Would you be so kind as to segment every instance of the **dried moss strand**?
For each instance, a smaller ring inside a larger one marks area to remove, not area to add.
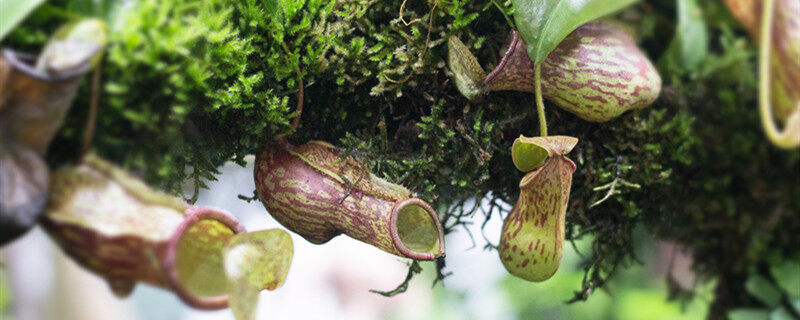
[[[439,1],[437,0],[434,4],[429,13],[429,21],[425,44],[423,50],[419,56],[420,60],[424,57],[427,52],[430,41],[430,36],[432,27],[432,23],[434,15],[435,10],[438,5]],[[384,74],[384,78],[388,81],[392,83],[404,83],[408,81],[413,75],[413,70],[405,77],[401,80],[395,80]],[[405,0],[401,5],[400,14],[401,21],[407,26],[414,22],[406,23],[403,17],[403,9],[406,2]],[[409,59],[409,66],[413,64]]]

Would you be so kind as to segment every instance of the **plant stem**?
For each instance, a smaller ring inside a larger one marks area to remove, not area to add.
[[[762,10],[759,58],[759,109],[762,126],[768,139],[779,148],[790,149],[798,146],[797,139],[792,137],[793,132],[784,128],[784,132],[779,131],[774,121],[772,111],[770,92],[770,67],[771,43],[772,27],[774,0],[764,0]],[[787,125],[792,125],[788,121]]]
[[[535,92],[538,116],[539,120],[540,128],[540,135],[543,137],[547,136],[547,127],[545,111],[543,101],[541,90],[541,62],[535,66]]]
[[[100,92],[101,64],[99,64],[94,68],[92,76],[89,106],[83,134],[82,144],[79,156],[78,161],[87,153],[91,145],[93,139],[96,123],[99,96]]]
[[[292,121],[291,126],[293,131],[296,131],[301,119],[303,109],[304,101],[304,84],[301,72],[298,65],[296,65],[295,70],[297,74],[298,80],[297,79],[298,84],[297,103],[296,112],[297,114]]]
[[[497,2],[499,0],[491,0],[491,1],[500,12],[504,15],[505,19],[511,28],[515,28],[514,24],[505,11],[505,7]]]

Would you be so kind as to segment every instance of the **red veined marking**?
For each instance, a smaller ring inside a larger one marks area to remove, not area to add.
[[[607,101],[603,96],[599,95],[590,96],[588,95],[582,95],[584,99],[585,99],[589,101],[593,101],[606,103]]]
[[[557,250],[558,252],[559,245],[558,247],[559,235],[559,229],[560,225],[558,222],[554,224],[555,226],[555,230],[554,230],[556,237],[554,237],[554,243],[553,258],[555,262],[556,254]]]
[[[516,236],[521,230],[521,225],[512,233],[512,237],[516,237]]]

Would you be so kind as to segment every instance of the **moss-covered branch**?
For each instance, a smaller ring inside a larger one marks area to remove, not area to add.
[[[408,1],[400,21],[400,1],[279,1],[267,8],[262,1],[177,1],[139,0],[113,29],[104,65],[94,151],[143,174],[147,181],[177,193],[185,182],[212,180],[223,161],[241,162],[279,134],[290,131],[298,67],[306,84],[303,118],[293,138],[298,144],[312,139],[334,142],[388,181],[404,185],[438,210],[446,233],[464,224],[473,211],[463,209],[464,202],[475,198],[514,203],[521,174],[511,162],[510,145],[519,134],[534,135],[539,131],[532,95],[502,91],[472,103],[460,96],[446,69],[446,41],[451,34],[462,40],[481,61],[497,61],[510,27],[497,2],[460,0],[432,2]],[[776,150],[762,139],[756,106],[755,47],[723,6],[715,2],[703,3],[710,34],[710,52],[694,71],[685,72],[668,64],[659,67],[666,88],[652,107],[600,124],[587,122],[555,108],[548,109],[548,131],[576,136],[581,142],[570,155],[577,165],[566,223],[566,239],[593,236],[592,250],[586,256],[587,278],[576,297],[583,298],[609,280],[620,267],[636,261],[632,232],[641,225],[659,238],[677,241],[692,251],[695,269],[704,279],[717,278],[722,289],[717,291],[714,313],[721,314],[730,307],[751,305],[740,280],[770,255],[800,258],[796,235],[800,233],[800,186],[797,182],[800,153]],[[673,1],[653,0],[636,5],[616,17],[638,30],[637,42],[654,61],[666,52],[675,29]],[[52,166],[72,159],[79,148],[88,99],[88,82],[51,153]],[[42,32],[65,19],[54,12],[58,4],[40,8],[6,43],[34,51]],[[612,195],[592,189],[623,180],[641,188],[617,188]],[[491,206],[490,213],[504,213],[503,206]],[[398,83],[387,80],[406,78],[410,80]]]

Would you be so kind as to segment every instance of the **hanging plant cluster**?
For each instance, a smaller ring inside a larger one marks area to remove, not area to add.
[[[50,198],[41,222],[46,231],[76,262],[106,279],[113,292],[121,298],[129,295],[138,281],[173,290],[186,304],[203,309],[217,309],[227,307],[229,298],[236,303],[231,304],[239,319],[250,319],[257,300],[257,293],[264,289],[274,290],[283,283],[292,260],[293,248],[291,239],[285,231],[276,229],[247,233],[234,216],[220,209],[191,206],[176,198],[156,192],[118,168],[89,153],[77,165],[57,170],[51,178]]]
[[[171,289],[188,304],[200,308],[226,307],[229,295],[237,317],[251,318],[258,290],[278,288],[285,277],[292,258],[291,239],[277,229],[247,234],[234,217],[218,209],[194,207],[150,189],[112,165],[92,155],[84,156],[76,166],[62,169],[52,177],[50,195],[42,224],[71,257],[87,268],[107,279],[116,295],[127,296],[138,281]],[[533,281],[542,281],[556,273],[563,251],[565,216],[575,164],[564,156],[578,143],[576,137],[547,136],[541,95],[587,121],[608,121],[626,111],[647,106],[659,95],[660,79],[650,62],[636,47],[632,39],[615,26],[604,22],[582,23],[597,17],[591,12],[572,28],[581,26],[563,41],[522,40],[543,21],[531,21],[524,14],[516,15],[523,34],[512,31],[505,54],[496,69],[487,76],[474,57],[456,37],[449,38],[449,62],[460,91],[472,100],[489,91],[514,90],[536,93],[541,122],[541,137],[520,137],[511,149],[516,167],[528,173],[520,183],[520,198],[504,222],[499,250],[502,263],[514,275]],[[444,256],[444,235],[436,212],[423,200],[412,197],[412,191],[379,178],[354,159],[340,155],[333,146],[316,140],[296,147],[282,137],[262,150],[257,159],[254,175],[259,199],[278,222],[313,243],[321,244],[342,233],[396,255],[417,260],[431,260]],[[36,68],[53,72],[74,65],[78,55],[84,66],[93,58],[96,65],[102,42],[80,39],[76,42],[56,43],[44,50]],[[78,25],[81,35],[102,34],[102,23]],[[77,88],[78,78],[71,86],[58,115],[63,118]],[[78,48],[93,55],[62,54],[64,48]],[[554,16],[569,14],[559,5],[548,7]],[[35,150],[43,153],[57,125],[48,131],[48,139]],[[46,190],[40,187],[35,197],[41,207]],[[298,111],[302,110],[302,82],[298,98]],[[563,39],[572,30],[553,31]],[[43,132],[27,125],[24,132]],[[297,128],[299,114],[292,125]],[[48,184],[42,177],[39,186]]]
[[[69,256],[80,265],[106,279],[112,291],[119,297],[127,297],[139,281],[174,291],[187,305],[203,309],[220,309],[230,305],[237,319],[253,319],[259,291],[277,289],[285,279],[292,261],[293,245],[289,234],[279,229],[247,232],[234,216],[220,209],[191,206],[179,199],[155,191],[122,170],[92,154],[82,155],[76,164],[62,168],[52,174],[42,158],[75,97],[82,75],[98,64],[106,36],[105,24],[98,20],[87,20],[67,25],[58,30],[37,59],[5,49],[0,65],[0,212],[0,246],[18,237],[38,222]]]
[[[502,263],[511,274],[530,281],[543,281],[553,276],[558,269],[563,252],[565,218],[575,164],[565,156],[578,142],[578,138],[567,136],[548,136],[543,97],[565,110],[587,121],[598,122],[610,121],[627,111],[641,109],[655,101],[661,90],[661,78],[652,63],[636,46],[631,36],[625,33],[621,27],[609,22],[592,20],[625,7],[633,1],[598,1],[587,3],[575,1],[540,2],[541,8],[529,1],[514,1],[516,22],[519,30],[512,30],[501,60],[493,71],[487,75],[467,47],[456,36],[448,39],[448,62],[459,90],[467,99],[474,100],[491,91],[511,90],[535,93],[538,110],[541,137],[519,137],[512,146],[512,155],[515,166],[526,174],[519,184],[520,192],[518,200],[504,221],[498,250]],[[552,27],[547,22],[563,18],[571,20]]]
[[[253,319],[260,290],[276,290],[285,281],[293,256],[293,243],[287,232],[277,229],[247,232],[234,216],[221,209],[189,205],[179,199],[153,190],[121,169],[91,153],[81,156],[76,164],[59,169],[51,175],[42,158],[76,94],[82,75],[98,64],[105,40],[105,26],[100,20],[88,20],[66,26],[58,31],[37,60],[5,50],[0,68],[3,77],[0,131],[2,158],[0,162],[0,225],[3,244],[16,238],[38,222],[64,251],[80,265],[104,278],[115,295],[127,298],[139,282],[171,290],[188,305],[202,309],[218,309],[230,306],[237,319]],[[416,260],[433,260],[444,255],[443,231],[436,212],[424,201],[414,197],[408,189],[381,179],[350,157],[343,157],[329,144],[315,140],[297,148],[282,138],[259,154],[255,173],[259,198],[279,222],[313,243],[321,244],[342,233],[396,255]],[[298,107],[302,110],[302,90]]]
[[[139,282],[171,290],[189,306],[202,309],[231,308],[237,319],[253,319],[260,291],[278,289],[286,278],[294,255],[291,235],[280,229],[247,232],[234,215],[218,208],[199,207],[154,189],[111,163],[87,151],[97,110],[90,110],[84,149],[76,162],[51,173],[43,158],[76,96],[83,75],[99,67],[109,32],[101,20],[84,20],[58,29],[37,58],[5,49],[0,58],[0,245],[6,244],[39,223],[66,254],[83,267],[105,279],[118,297],[128,297]],[[524,175],[518,183],[519,197],[504,219],[497,248],[500,262],[511,275],[537,283],[551,278],[558,270],[564,251],[566,217],[576,164],[567,156],[580,142],[569,131],[549,136],[544,99],[584,121],[603,123],[651,105],[661,94],[662,79],[653,64],[620,23],[598,19],[631,5],[635,0],[574,0],[544,1],[512,0],[514,22],[497,66],[488,74],[460,38],[448,37],[447,65],[459,92],[470,101],[478,101],[492,92],[509,90],[533,93],[539,122],[539,136],[519,136],[511,147],[511,161]],[[364,162],[326,142],[311,141],[298,145],[291,144],[286,134],[255,142],[248,139],[248,150],[258,150],[253,174],[257,196],[268,212],[282,226],[314,244],[323,244],[342,234],[399,257],[427,261],[445,258],[444,230],[438,214],[426,200],[434,200],[376,175]],[[769,140],[786,149],[800,146],[800,73],[797,18],[783,13],[800,10],[795,0],[767,0],[762,4],[747,0],[725,0],[761,44],[761,117]],[[303,72],[297,62],[298,106],[291,129],[297,131],[304,100]],[[785,128],[778,131],[772,112]],[[478,145],[462,128],[462,135]],[[777,80],[770,86],[770,71]],[[256,75],[246,81],[260,82]],[[492,157],[481,155],[481,162]]]

